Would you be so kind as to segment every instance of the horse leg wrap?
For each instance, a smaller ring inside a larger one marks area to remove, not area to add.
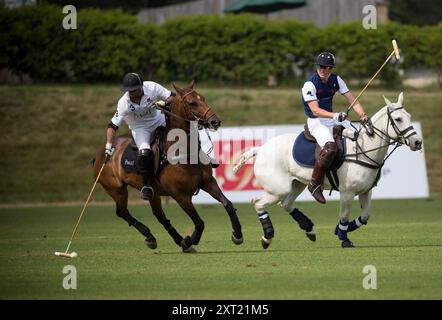
[[[349,222],[348,221],[346,222],[340,222],[338,226],[337,233],[338,238],[342,241],[348,240],[348,239],[347,235]]]
[[[264,233],[264,237],[267,239],[272,239],[274,236],[274,230],[273,225],[267,212],[264,212],[266,215],[265,219],[260,217],[260,221],[262,225]]]
[[[242,227],[236,213],[236,209],[232,206],[229,210],[226,206],[226,209],[227,211],[232,224],[233,232],[234,236],[238,239],[242,237]]]
[[[294,208],[290,213],[290,214],[293,218],[299,225],[301,229],[307,232],[311,232],[313,229],[314,223],[305,215],[299,210],[296,208]]]
[[[192,244],[198,245],[196,244],[198,244],[200,240],[205,226],[203,221],[195,226],[195,229],[191,236],[191,240]]]
[[[178,233],[174,227],[170,228],[172,229],[167,230],[169,234],[173,239],[175,243],[179,246],[181,246],[181,243],[183,239],[181,235]]]
[[[357,229],[363,225],[365,225],[368,223],[365,221],[363,221],[362,217],[359,217],[349,223],[348,227],[347,232],[351,232]]]
[[[117,213],[116,211],[117,216],[121,217],[122,218],[128,222],[129,227],[134,226],[140,233],[146,237],[151,236],[151,232],[150,229],[133,217],[128,213],[124,215],[122,215],[120,210],[117,207]]]
[[[175,228],[171,225],[170,220],[166,220],[166,221],[163,225],[166,230],[173,239],[176,244],[181,247],[181,243],[183,239],[181,235],[177,232]]]

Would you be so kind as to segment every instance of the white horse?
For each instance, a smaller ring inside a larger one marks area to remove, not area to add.
[[[353,243],[347,238],[347,233],[352,231],[367,223],[370,216],[371,190],[377,182],[388,148],[392,144],[405,144],[413,151],[420,150],[422,146],[422,139],[418,135],[412,125],[410,115],[403,107],[403,94],[400,92],[397,103],[393,103],[384,97],[386,105],[371,118],[375,133],[373,136],[369,136],[364,127],[357,131],[354,140],[346,139],[347,152],[344,162],[337,172],[339,180],[340,204],[340,221],[336,229],[335,233],[342,242],[342,247],[353,247]],[[292,147],[297,136],[293,134],[286,134],[275,137],[259,147],[253,148],[242,154],[240,162],[234,169],[236,173],[244,164],[255,157],[254,172],[258,183],[264,188],[265,194],[259,198],[251,200],[263,226],[264,233],[261,242],[265,249],[269,246],[274,234],[274,230],[266,209],[268,205],[279,203],[298,223],[310,240],[315,241],[316,237],[312,221],[294,206],[294,202],[309,183],[313,169],[301,166],[292,158]],[[358,194],[362,210],[360,217],[349,222],[350,207],[353,199]],[[323,185],[324,189],[332,189],[329,180],[325,177]],[[349,133],[344,129],[344,136]]]

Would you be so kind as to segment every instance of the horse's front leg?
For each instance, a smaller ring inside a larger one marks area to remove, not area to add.
[[[233,231],[232,232],[232,242],[238,245],[243,243],[243,239],[242,228],[238,217],[235,209],[231,201],[227,199],[227,197],[223,194],[216,181],[212,176],[209,181],[202,186],[202,189],[211,195],[215,199],[220,202],[221,202],[228,214],[231,222]]]
[[[190,237],[188,236],[183,240],[182,245],[183,249],[189,247],[194,244],[197,245],[199,242],[203,233],[204,227],[205,227],[204,222],[199,215],[194,206],[192,202],[192,196],[186,195],[180,195],[178,196],[174,196],[174,198],[180,206],[187,214],[191,219],[195,225],[195,229]]]
[[[372,194],[371,190],[367,192],[359,195],[359,200],[361,207],[362,211],[360,216],[349,223],[348,230],[348,232],[351,232],[357,229],[363,225],[366,225],[371,213],[371,198]]]
[[[347,235],[348,231],[349,223],[349,217],[351,205],[355,194],[352,192],[345,191],[347,192],[341,192],[340,197],[340,220],[338,225],[335,230],[335,233],[341,241],[341,246],[344,248],[350,247],[354,247],[353,243],[349,239]]]
[[[154,198],[150,201],[152,211],[154,215],[157,219],[163,226],[172,238],[177,245],[181,247],[182,245],[183,238],[176,230],[172,225],[170,221],[171,220],[168,220],[162,208],[161,202],[161,198],[159,195],[155,194]]]

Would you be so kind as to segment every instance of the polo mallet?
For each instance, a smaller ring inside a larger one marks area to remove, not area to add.
[[[68,253],[69,250],[74,237],[75,237],[78,227],[83,215],[91,197],[94,190],[100,177],[106,163],[104,162],[99,172],[91,190],[85,203],[82,210],[78,220],[73,230],[70,240],[66,249],[65,252],[56,252],[54,253],[56,256],[68,258],[74,258],[78,256],[79,255],[75,252]]]
[[[345,113],[349,114],[348,113],[353,107],[358,99],[368,87],[374,79],[379,73],[391,58],[394,54],[397,60],[401,59],[400,58],[400,54],[398,46],[396,40],[392,40],[393,51],[391,53],[381,66],[377,71],[358,95],[350,105]]]

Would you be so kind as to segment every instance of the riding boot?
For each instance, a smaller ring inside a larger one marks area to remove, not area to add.
[[[144,185],[141,190],[141,198],[144,200],[152,200],[154,195],[154,191],[151,185],[151,181],[153,173],[153,154],[152,150],[148,149],[141,149],[139,153],[137,160],[141,175],[143,176]]]
[[[327,203],[322,193],[322,183],[323,185],[325,171],[330,167],[333,162],[337,152],[337,146],[335,142],[327,142],[322,149],[319,155],[316,160],[312,175],[308,188],[312,195],[318,202],[322,204]]]

